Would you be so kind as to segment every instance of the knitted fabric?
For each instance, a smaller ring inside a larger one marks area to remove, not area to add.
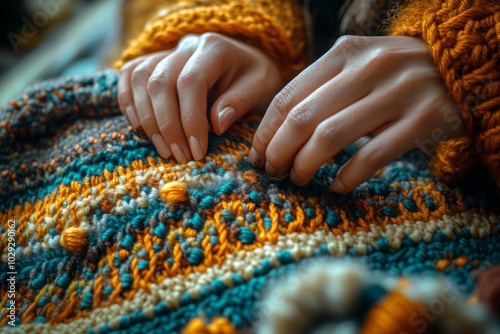
[[[500,28],[500,2],[487,0],[414,0],[398,14],[398,18],[388,32],[393,35],[406,35],[422,38],[427,45],[452,98],[461,110],[463,119],[467,128],[467,133],[465,137],[445,141],[439,145],[433,162],[434,168],[440,176],[449,179],[463,176],[477,161],[482,161],[490,171],[496,185],[500,187]]]
[[[265,52],[279,67],[284,78],[290,79],[304,68],[307,56],[305,23],[300,8],[293,0],[250,0],[246,1],[224,0],[213,1],[201,0],[190,0],[186,1],[167,1],[165,7],[159,10],[137,37],[132,40],[114,66],[118,68],[128,61],[143,55],[155,52],[174,48],[179,40],[187,34],[202,34],[206,32],[216,32],[239,40],[259,48]],[[125,21],[137,19],[125,17]]]
[[[116,72],[106,71],[94,75],[73,77],[38,84],[0,110],[0,290],[1,301],[0,326],[8,326],[10,275],[8,237],[11,230],[9,220],[15,221],[15,250],[16,326],[11,332],[131,333],[178,332],[223,333],[250,328],[256,321],[266,286],[321,257],[353,258],[366,264],[371,270],[392,275],[443,274],[466,296],[475,288],[473,273],[500,263],[500,204],[480,176],[465,184],[448,184],[430,174],[425,163],[413,152],[388,165],[348,195],[336,195],[328,189],[339,168],[355,151],[350,146],[320,169],[308,186],[297,187],[287,180],[276,180],[251,167],[246,158],[258,120],[252,118],[234,125],[224,136],[211,135],[208,156],[203,160],[182,165],[161,158],[150,142],[132,129],[117,108]],[[354,293],[345,301],[346,307],[356,300],[363,304],[368,295]],[[331,282],[345,291],[358,291],[357,287],[349,288],[348,281]]]

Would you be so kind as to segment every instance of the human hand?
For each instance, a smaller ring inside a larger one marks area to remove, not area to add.
[[[202,35],[190,35],[183,38],[175,49],[149,54],[131,61],[124,65],[120,72],[118,88],[118,100],[121,111],[125,114],[134,128],[142,128],[163,158],[168,158],[173,154],[178,162],[185,163],[193,158],[197,160],[202,159],[207,151],[209,126],[207,116],[207,106],[211,104],[209,116],[214,133],[221,135],[236,120],[249,111],[264,111],[283,84],[278,68],[263,52],[249,45],[215,33],[206,33]]]
[[[255,135],[252,148],[249,154],[249,160],[254,166],[265,167],[267,173],[273,176],[282,176],[289,170],[291,181],[299,185],[307,184],[320,167],[343,148],[368,134],[374,134],[373,138],[363,145],[339,171],[331,187],[333,192],[346,193],[371,176],[379,169],[406,152],[418,146],[419,140],[432,138],[438,142],[460,135],[464,132],[463,122],[456,107],[448,96],[440,75],[432,62],[426,45],[418,38],[389,36],[383,37],[364,37],[346,36],[341,38],[325,55],[305,70],[280,91],[271,103]]]

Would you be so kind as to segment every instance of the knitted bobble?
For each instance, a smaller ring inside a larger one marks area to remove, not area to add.
[[[163,186],[160,192],[161,198],[167,203],[175,203],[184,202],[189,199],[189,194],[187,189],[185,185],[179,182],[172,182]]]
[[[185,334],[233,334],[238,332],[228,319],[220,317],[214,319],[211,323],[207,325],[203,320],[199,318],[195,318],[190,321],[184,329],[182,333]]]
[[[87,245],[88,241],[87,232],[79,227],[69,227],[63,231],[60,238],[60,242],[61,246],[71,252],[79,252]]]

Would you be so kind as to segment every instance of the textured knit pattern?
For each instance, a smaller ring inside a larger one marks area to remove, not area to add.
[[[7,296],[8,219],[16,219],[16,282],[17,332],[105,333],[117,330],[126,333],[179,332],[189,324],[190,333],[202,332],[195,328],[225,328],[224,333],[252,327],[265,286],[317,257],[354,257],[367,264],[369,268],[394,275],[443,273],[462,288],[464,296],[472,292],[474,285],[473,272],[500,263],[499,203],[479,177],[465,184],[447,184],[430,174],[420,158],[416,164],[410,154],[387,166],[348,195],[337,195],[327,190],[339,168],[355,151],[349,147],[320,169],[308,186],[297,187],[287,180],[276,180],[251,167],[246,158],[258,120],[252,119],[235,125],[222,137],[211,135],[208,156],[203,160],[182,165],[161,158],[150,142],[130,127],[117,108],[117,74],[111,70],[90,76],[74,77],[38,84],[0,110],[0,287],[0,325],[6,326],[9,303]]]
[[[182,37],[189,34],[202,34],[206,32],[215,32],[234,38],[259,48],[267,54],[279,67],[284,78],[289,79],[304,68],[307,56],[305,23],[300,8],[294,0],[250,0],[246,1],[228,0],[209,1],[205,0],[189,0],[187,1],[166,2],[166,6],[158,11],[138,36],[132,40],[114,67],[120,68],[125,62],[140,56],[162,50],[166,50],[174,48]],[[134,22],[136,13],[130,13],[131,17],[124,18],[126,22],[132,21],[131,25],[135,26]]]
[[[450,140],[439,145],[433,164],[440,175],[448,179],[462,176],[475,163],[482,161],[490,171],[496,185],[500,187],[500,31],[500,2],[488,0],[414,0],[398,14],[398,18],[388,33],[395,35],[407,35],[421,38],[428,46],[432,56],[456,105],[460,107],[467,130],[466,137]]]

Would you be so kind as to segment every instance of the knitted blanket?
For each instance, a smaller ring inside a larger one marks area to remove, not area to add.
[[[349,311],[368,314],[372,304],[397,286],[395,277],[419,274],[431,277],[440,274],[465,297],[470,296],[475,284],[474,273],[500,262],[500,206],[492,188],[481,176],[455,184],[445,183],[428,172],[426,155],[419,151],[410,152],[384,168],[349,194],[340,196],[329,191],[329,186],[339,168],[356,150],[349,146],[321,168],[307,186],[297,187],[286,179],[274,179],[251,167],[246,158],[259,119],[249,118],[235,125],[223,136],[210,135],[209,153],[203,161],[192,161],[183,165],[161,158],[148,140],[132,129],[117,108],[117,74],[111,70],[88,76],[78,76],[40,83],[3,107],[0,112],[0,247],[2,258],[0,265],[0,331],[8,329],[16,333],[82,333],[152,333],[156,332],[227,333],[250,329],[270,311],[262,309],[263,298],[272,295],[269,284],[290,276],[299,268],[308,272],[308,265],[329,258],[347,258],[368,268],[328,280],[340,291],[352,292],[337,300],[346,311],[336,314],[343,318]],[[409,312],[402,314],[406,330],[408,316],[417,304],[406,297]],[[315,287],[302,288],[290,292],[306,298]],[[311,315],[301,311],[288,317],[290,323]],[[366,311],[354,311],[356,303],[365,305]],[[369,317],[357,317],[366,327]],[[382,274],[376,285],[370,280]]]

